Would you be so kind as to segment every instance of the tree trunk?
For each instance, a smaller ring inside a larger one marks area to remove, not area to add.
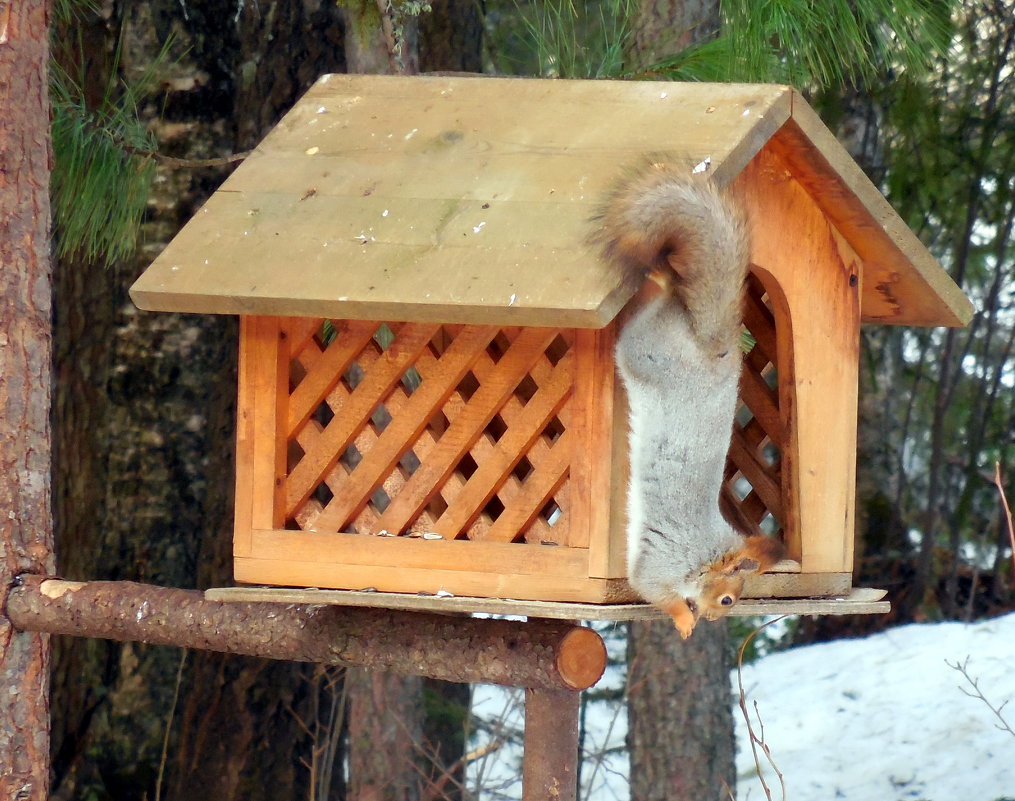
[[[7,586],[23,571],[50,572],[54,570],[50,501],[51,269],[49,258],[50,213],[48,192],[50,169],[48,73],[49,4],[43,0],[13,0],[0,8],[0,108],[4,108],[0,131],[0,311],[0,480],[0,586]],[[49,795],[49,638],[42,634],[15,632],[6,618],[0,616],[0,797],[28,801],[44,801]]]
[[[135,579],[185,587],[231,584],[230,543],[234,423],[236,324],[232,318],[138,313],[126,296],[128,285],[228,173],[223,168],[159,172],[137,259],[109,266],[68,261],[58,265],[56,311],[55,507],[61,564],[74,579]],[[127,643],[54,638],[54,798],[155,797],[164,735],[170,729],[162,798],[262,799],[306,796],[313,743],[302,727],[317,693],[308,668],[300,664],[196,652],[188,657],[180,678],[178,707],[172,715],[181,655],[179,650]],[[89,64],[88,83],[100,97],[120,40],[119,70],[124,76],[141,73],[170,34],[175,37],[170,59],[159,75],[163,92],[145,108],[165,154],[196,158],[220,155],[252,146],[319,74],[343,70],[342,31],[333,2],[180,3],[175,0],[114,4],[107,0],[102,14],[81,17],[59,41],[76,42],[79,29],[87,52],[62,54],[72,75],[81,62]]]
[[[346,671],[346,688],[349,694],[348,717],[348,754],[350,765],[348,788],[348,801],[417,801],[420,797],[420,775],[417,771],[422,762],[419,748],[421,741],[421,679],[417,676],[402,676],[364,668],[356,668]]]
[[[633,20],[631,41],[627,53],[628,61],[633,69],[646,69],[664,58],[674,55],[688,46],[715,36],[719,28],[719,0],[642,0]]]
[[[632,801],[703,801],[707,799],[726,799],[724,783],[734,787],[733,732],[726,623],[701,622],[690,639],[683,642],[669,621],[639,622],[630,624],[628,647],[628,703]],[[635,16],[627,59],[633,69],[644,68],[690,45],[715,35],[719,25],[719,3],[715,0],[642,0]]]
[[[418,22],[416,17],[396,15],[389,6],[385,12],[380,9],[387,4],[376,0],[346,0],[341,7],[345,28],[345,57],[349,73],[366,74],[370,73],[387,74],[415,74],[419,72],[418,39]]]
[[[445,71],[456,72],[482,72],[482,20],[477,3],[473,0],[433,0],[430,12],[422,15],[419,20],[420,53],[419,57],[421,72]]]
[[[628,742],[631,764],[631,801],[729,801],[727,787],[735,789],[734,742],[729,673],[731,665],[726,621],[700,623],[689,640],[681,640],[669,621],[637,621],[630,623],[628,651]]]

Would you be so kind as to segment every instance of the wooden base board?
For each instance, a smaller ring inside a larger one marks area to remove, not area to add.
[[[570,603],[619,604],[641,601],[624,577],[602,578],[589,576],[587,550],[492,543],[449,542],[349,536],[340,540],[346,551],[335,551],[333,536],[302,533],[291,538],[272,538],[267,534],[255,536],[256,554],[234,556],[234,580],[243,584],[347,590],[368,589],[384,593],[418,593]],[[748,576],[742,599],[840,597],[850,593],[852,578],[850,573],[803,573],[798,563],[786,559],[768,573]],[[282,545],[288,542],[292,546],[288,555]],[[354,552],[351,545],[361,546]]]
[[[638,598],[625,579],[603,579],[556,573],[529,573],[455,569],[419,568],[405,566],[342,564],[329,561],[284,561],[236,557],[234,561],[234,578],[239,583],[300,587],[310,586],[340,590],[358,590],[364,588],[383,593],[409,593],[424,592],[436,595],[446,592],[462,597],[505,597],[546,601],[560,601],[598,604],[630,602]]]
[[[243,587],[213,588],[205,591],[205,597],[211,600],[241,602],[267,602],[354,606],[456,614],[483,613],[572,620],[601,620],[614,621],[664,618],[665,614],[645,603],[601,604],[514,600],[456,596],[337,590],[265,587]],[[866,614],[880,614],[890,612],[890,603],[884,599],[885,590],[854,588],[839,597],[779,599],[743,599],[729,613],[738,616],[793,614],[823,615]]]

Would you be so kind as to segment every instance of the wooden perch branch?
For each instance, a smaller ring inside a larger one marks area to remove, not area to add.
[[[606,652],[600,636],[590,629],[563,622],[537,621],[521,622],[375,609],[297,604],[210,601],[200,592],[126,582],[73,582],[24,574],[9,591],[4,611],[8,619],[19,630],[152,643],[288,660],[369,667],[457,682],[487,683],[552,690],[581,690],[597,682],[605,668]]]

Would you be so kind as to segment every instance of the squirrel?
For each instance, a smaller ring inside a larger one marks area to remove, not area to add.
[[[611,193],[598,216],[597,239],[607,260],[617,264],[635,279],[651,278],[662,290],[620,328],[614,359],[629,398],[628,579],[635,592],[668,614],[685,640],[701,617],[712,621],[728,612],[739,599],[747,574],[770,570],[786,553],[779,539],[762,535],[745,536],[733,529],[720,512],[719,497],[736,408],[742,357],[740,345],[744,285],[748,270],[749,242],[746,219],[740,209],[708,181],[694,179],[678,166],[654,162],[621,182]]]

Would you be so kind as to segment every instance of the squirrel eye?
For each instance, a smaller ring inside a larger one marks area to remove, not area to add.
[[[734,598],[729,595],[724,595],[720,600],[720,604],[723,606],[731,606],[734,602]]]

